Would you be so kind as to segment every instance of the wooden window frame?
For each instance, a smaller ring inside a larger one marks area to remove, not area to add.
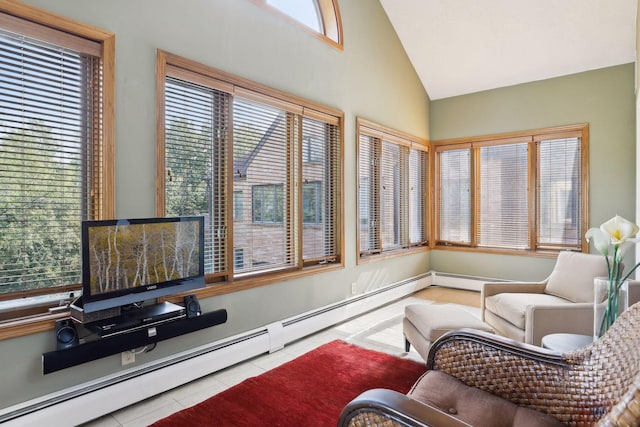
[[[11,1],[0,3],[0,13],[14,17],[24,22],[25,28],[36,26],[41,36],[50,43],[69,47],[69,39],[62,34],[49,31],[48,28],[77,37],[97,42],[100,47],[102,82],[101,114],[102,130],[101,140],[92,144],[98,144],[97,148],[102,158],[102,177],[99,184],[95,182],[96,187],[92,189],[96,204],[95,219],[106,219],[113,218],[115,211],[115,166],[115,45],[115,34],[27,4]],[[54,307],[59,307],[64,301],[50,303],[12,310],[0,317],[0,340],[12,338],[53,329],[56,320],[70,315],[68,310],[49,311]],[[2,300],[25,298],[36,295],[65,293],[81,289],[81,284],[71,284],[65,286],[2,296]]]
[[[448,140],[434,141],[431,156],[434,172],[434,202],[432,206],[432,237],[431,248],[480,252],[489,253],[550,257],[556,256],[559,250],[569,250],[588,252],[588,245],[582,237],[579,245],[559,245],[555,248],[549,246],[541,247],[538,243],[538,211],[539,205],[538,196],[539,184],[537,157],[537,142],[572,137],[580,137],[581,204],[578,208],[581,220],[579,236],[584,236],[588,228],[588,206],[589,170],[588,166],[589,152],[589,124],[584,124],[573,125],[525,131]],[[529,249],[520,249],[478,246],[479,199],[477,193],[480,180],[480,147],[492,145],[503,145],[513,143],[521,143],[526,141],[529,145],[528,153],[528,188],[527,193],[528,205]],[[471,154],[471,216],[470,220],[471,240],[470,244],[459,244],[440,240],[440,227],[439,206],[441,195],[439,172],[440,164],[438,152],[469,147]]]
[[[264,0],[250,0],[255,4],[308,32],[329,45],[341,51],[344,49],[343,32],[341,18],[337,0],[313,0],[318,8],[320,18],[322,25],[322,33],[318,32],[285,13],[278,9],[270,5]]]
[[[374,224],[373,233],[378,240],[374,250],[362,251],[360,238],[361,234],[360,213],[360,165],[361,158],[360,141],[362,136],[370,137],[380,141],[374,149],[378,153],[372,153],[372,161],[377,164],[373,167],[381,169],[382,155],[382,144],[391,143],[400,147],[413,148],[427,152],[426,158],[429,163],[423,172],[428,184],[430,179],[429,155],[430,149],[428,141],[416,137],[378,124],[359,117],[356,120],[356,145],[357,173],[358,197],[356,197],[356,236],[357,264],[429,250],[429,205],[430,195],[428,191],[422,205],[422,223],[424,228],[423,233],[426,239],[422,242],[411,243],[409,235],[406,245],[401,243],[397,246],[384,250],[382,242],[382,230],[379,224]],[[399,207],[400,211],[408,217],[398,222],[398,228],[404,226],[406,234],[410,228],[409,219],[409,197],[407,193],[401,198],[407,202],[406,206]],[[379,182],[370,183],[369,193],[374,192],[373,198],[380,199],[382,190]],[[407,183],[409,179],[409,165],[407,165],[406,176],[400,178],[404,183],[401,188],[407,187]],[[377,170],[373,175],[380,177],[381,170]],[[376,216],[375,221],[380,222],[380,218]],[[409,155],[404,156],[408,162]],[[427,189],[431,186],[427,185]]]
[[[200,298],[206,298],[334,270],[344,268],[344,201],[343,197],[344,169],[344,113],[340,111],[263,85],[171,53],[159,49],[157,54],[156,97],[157,118],[156,131],[157,139],[156,150],[156,215],[165,216],[165,152],[164,144],[165,132],[164,91],[165,79],[170,76],[217,89],[235,96],[256,101],[278,107],[292,114],[314,118],[336,126],[340,133],[338,138],[339,148],[339,163],[336,170],[338,178],[335,214],[337,252],[332,262],[320,262],[323,260],[311,260],[304,262],[301,249],[302,217],[302,208],[301,185],[296,186],[297,190],[285,195],[288,200],[292,200],[294,204],[285,208],[294,212],[285,212],[284,215],[293,215],[298,224],[295,248],[298,260],[295,268],[270,272],[263,272],[233,276],[234,249],[233,238],[229,239],[226,253],[228,270],[219,274],[207,275],[205,279],[207,286],[194,293]],[[233,237],[233,203],[230,198],[228,205],[228,221],[227,232]],[[290,179],[300,182],[300,166],[289,171],[292,175]],[[226,190],[228,194],[233,194],[233,178],[229,177]],[[302,141],[300,139],[296,157],[301,162]],[[180,301],[181,294],[166,299],[170,301]],[[233,174],[232,167],[228,173]]]

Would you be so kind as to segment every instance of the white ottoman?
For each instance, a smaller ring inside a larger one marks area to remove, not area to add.
[[[493,333],[495,331],[491,327],[472,314],[462,308],[451,305],[429,304],[410,304],[405,307],[405,316],[403,320],[403,331],[405,338],[405,351],[409,351],[411,345],[413,345],[417,352],[426,360],[432,342],[448,331],[464,328],[471,328]]]

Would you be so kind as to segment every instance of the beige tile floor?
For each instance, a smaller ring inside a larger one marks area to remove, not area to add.
[[[290,344],[275,353],[263,355],[223,370],[146,400],[122,409],[85,424],[89,427],[131,427],[146,426],[173,413],[198,403],[222,391],[239,383],[249,377],[258,375],[293,359],[321,345],[336,339],[340,339],[359,346],[399,356],[422,361],[421,357],[412,349],[408,354],[404,350],[404,341],[401,324],[405,306],[414,303],[430,303],[434,302],[464,304],[462,307],[479,316],[479,293],[468,291],[458,291],[442,288],[432,287],[413,295],[391,303],[375,310]]]

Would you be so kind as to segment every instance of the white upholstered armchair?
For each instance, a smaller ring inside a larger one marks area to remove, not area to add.
[[[548,334],[562,332],[589,335],[593,334],[593,277],[607,276],[607,267],[605,258],[601,255],[567,252],[559,252],[555,267],[549,277],[542,282],[528,283],[503,282],[497,283],[485,283],[482,288],[481,301],[482,320],[494,328],[498,334],[529,344],[540,345],[542,337]],[[635,294],[630,290],[630,305]]]

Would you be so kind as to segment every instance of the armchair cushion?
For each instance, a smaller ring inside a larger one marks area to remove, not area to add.
[[[559,253],[554,269],[548,278],[545,293],[565,299],[575,303],[586,302],[593,302],[593,281],[594,277],[607,276],[608,272],[605,258],[601,255],[564,251]]]
[[[527,310],[527,306],[550,305],[565,305],[571,303],[565,299],[544,293],[539,294],[527,293],[501,293],[486,298],[484,302],[486,310],[506,320],[520,329],[525,329],[525,319]]]
[[[440,371],[427,371],[418,381],[409,393],[411,398],[435,407],[448,414],[475,427],[495,427],[510,426],[527,427],[550,426],[562,426],[563,424],[553,417],[547,414],[523,407],[479,389],[467,386],[457,379]]]

